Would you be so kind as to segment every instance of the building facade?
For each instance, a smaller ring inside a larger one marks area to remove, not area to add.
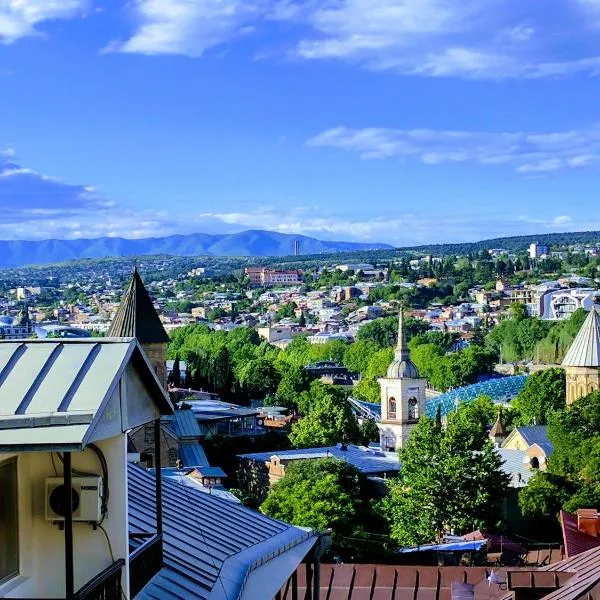
[[[597,308],[593,307],[575,338],[564,359],[562,365],[566,371],[567,403],[569,406],[578,399],[600,389],[600,315]]]
[[[385,451],[394,451],[403,447],[412,429],[425,412],[426,391],[427,379],[421,378],[417,368],[411,360],[406,342],[402,312],[400,312],[398,330],[398,341],[393,362],[389,366],[386,377],[378,380],[381,390],[381,419],[378,424],[380,435],[380,448]]]

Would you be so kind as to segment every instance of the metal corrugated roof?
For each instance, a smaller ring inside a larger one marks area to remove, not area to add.
[[[145,600],[186,600],[193,598],[215,600],[219,598],[235,600],[239,597],[247,577],[252,570],[289,549],[313,537],[314,533],[273,519],[235,503],[201,492],[183,483],[174,483],[171,478],[163,478],[164,567],[136,597]],[[153,475],[130,463],[128,469],[129,503],[129,526],[131,532],[151,533],[155,531],[155,484]]]
[[[324,458],[334,458],[342,460],[352,465],[365,474],[370,474],[399,471],[400,465],[398,454],[394,452],[385,452],[360,446],[348,445],[346,450],[342,450],[340,446],[279,451],[267,452],[239,455],[238,458],[267,462],[274,455],[283,460],[300,460]]]
[[[547,426],[543,425],[537,426],[522,426],[515,428],[521,435],[526,443],[530,446],[537,444],[544,450],[547,456],[551,454],[553,449],[552,445],[548,437]]]
[[[525,463],[526,456],[526,452],[518,449],[496,448],[503,462],[501,468],[503,472],[511,477],[511,481],[509,483],[510,487],[517,488],[525,487],[529,481],[537,471],[529,467],[529,463]]]
[[[181,409],[174,412],[172,421],[173,423],[173,430],[179,438],[197,438],[201,437],[202,433],[198,424],[197,419],[193,411],[189,409]]]
[[[185,467],[209,466],[209,462],[202,446],[198,443],[196,444],[181,444],[179,447],[179,451],[180,457]]]
[[[84,340],[68,339],[52,340],[0,341],[0,447],[16,446],[41,448],[47,446],[81,446],[86,433],[96,418],[97,414],[108,401],[126,367],[134,357],[146,363],[146,369],[140,371],[153,394],[153,399],[171,409],[165,393],[136,341],[132,339],[89,338]]]
[[[131,281],[121,300],[119,307],[108,333],[108,337],[136,337],[141,344],[152,343],[169,343],[170,339],[165,330],[147,290],[136,268],[135,268]]]
[[[594,306],[585,320],[567,353],[562,363],[563,366],[581,367],[600,367],[600,315]]]

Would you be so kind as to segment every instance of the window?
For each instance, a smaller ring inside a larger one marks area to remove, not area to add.
[[[19,561],[17,498],[17,462],[15,458],[0,464],[0,499],[0,583],[18,573]]]
[[[532,469],[537,470],[539,469],[539,459],[536,457],[532,457],[531,460],[530,464]]]
[[[393,396],[389,398],[388,403],[388,418],[393,419],[397,418],[396,417],[396,400]]]
[[[419,419],[419,413],[418,402],[415,397],[411,397],[408,402],[408,420],[415,421]]]

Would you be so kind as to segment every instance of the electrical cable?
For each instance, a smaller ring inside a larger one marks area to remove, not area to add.
[[[110,557],[113,565],[116,562],[115,559],[113,550],[111,542],[107,532],[101,524],[97,524],[97,526],[103,533],[105,537],[109,551]],[[124,599],[124,600],[128,600],[128,599],[121,585],[121,593]]]

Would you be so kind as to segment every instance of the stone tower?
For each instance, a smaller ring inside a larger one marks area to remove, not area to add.
[[[406,341],[402,311],[400,311],[398,326],[398,340],[394,359],[388,369],[386,377],[378,380],[381,390],[381,419],[379,423],[381,449],[385,451],[395,451],[403,447],[413,427],[424,413],[426,397],[425,392],[427,383],[427,379],[421,378],[417,368],[411,360]]]
[[[166,361],[169,338],[165,330],[148,292],[140,276],[136,267],[129,285],[122,298],[118,309],[107,335],[111,337],[135,337],[143,349],[163,386],[167,391]]]
[[[600,315],[597,308],[593,306],[567,353],[562,363],[566,371],[567,405],[571,405],[578,399],[600,388]]]

